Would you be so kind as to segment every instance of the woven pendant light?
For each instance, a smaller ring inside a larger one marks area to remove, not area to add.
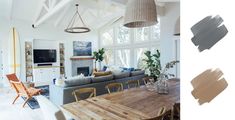
[[[124,26],[131,28],[146,27],[154,25],[158,23],[157,18],[157,14],[156,5],[154,0],[128,0],[127,7],[126,5],[126,10],[124,20]]]
[[[75,13],[67,27],[64,31],[70,33],[85,33],[90,31],[91,30],[87,27],[86,26],[81,16],[78,11],[78,4],[76,4],[76,13]],[[78,20],[79,22],[79,18],[82,23],[82,26],[80,27],[75,25],[77,24],[75,24]]]

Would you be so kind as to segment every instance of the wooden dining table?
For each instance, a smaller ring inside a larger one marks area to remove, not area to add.
[[[123,91],[99,96],[91,98],[77,102],[75,102],[63,105],[62,108],[75,119],[78,120],[137,120],[146,119],[154,117],[156,117],[159,110],[162,106],[164,106],[169,109],[174,105],[174,103],[180,102],[180,81],[178,80],[168,80],[169,93],[167,94],[159,94],[155,91],[150,91],[144,86],[138,87],[140,88],[135,88],[127,89]]]

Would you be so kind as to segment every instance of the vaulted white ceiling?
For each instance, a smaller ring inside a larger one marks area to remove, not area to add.
[[[67,26],[75,12],[76,8],[75,9],[75,4],[78,3],[79,5],[79,12],[81,15],[84,21],[87,26],[92,28],[93,29],[97,29],[110,22],[115,21],[119,19],[123,16],[127,0],[0,0],[0,18],[2,17],[7,19],[14,20],[20,20],[25,21],[30,24],[41,23],[35,27],[39,27],[44,23],[48,23],[52,24],[56,27],[60,27],[64,28]],[[178,2],[181,0],[157,0],[157,4],[163,7],[165,2]],[[42,18],[46,19],[41,22],[39,22]],[[47,15],[50,17],[45,17],[45,15]],[[52,14],[53,15],[48,15],[48,13]],[[61,4],[64,2],[66,4]],[[57,9],[55,13],[55,8]]]

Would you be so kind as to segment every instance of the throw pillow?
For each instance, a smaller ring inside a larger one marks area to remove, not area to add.
[[[106,76],[112,74],[112,72],[110,71],[106,71],[108,72],[95,72],[92,74],[96,77],[102,76]]]

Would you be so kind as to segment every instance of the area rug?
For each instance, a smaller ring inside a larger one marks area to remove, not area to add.
[[[27,102],[28,106],[32,109],[35,109],[40,108],[40,107],[35,97],[32,98],[32,99]],[[49,100],[49,87],[47,84],[46,86],[42,86],[36,87],[34,87],[42,90],[41,95],[42,95],[48,98]],[[25,100],[26,100],[26,97],[21,97]]]

